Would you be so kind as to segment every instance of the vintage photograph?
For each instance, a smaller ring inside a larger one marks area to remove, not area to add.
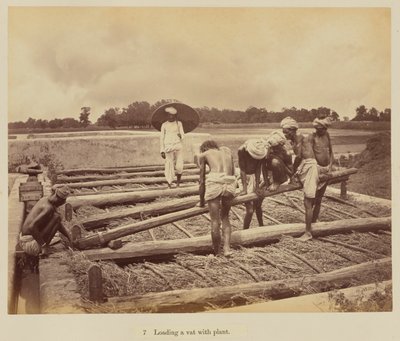
[[[212,313],[298,313],[393,312],[392,262],[391,57],[391,7],[106,7],[8,6],[8,20],[8,259],[7,314],[111,314],[207,313],[212,320]],[[180,332],[162,327],[148,331],[165,339]],[[202,332],[215,338],[232,332],[223,327]]]

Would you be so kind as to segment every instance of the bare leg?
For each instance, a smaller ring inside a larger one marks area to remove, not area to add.
[[[326,190],[327,186],[327,184],[320,189],[316,192],[316,196],[314,204],[312,221],[313,223],[317,222],[319,216],[322,199]]]
[[[312,239],[311,227],[313,211],[313,206],[314,198],[306,198],[305,196],[304,200],[305,214],[305,220],[306,228],[305,232],[302,236],[298,238],[301,241],[306,241]]]
[[[221,236],[220,227],[221,223],[220,214],[220,197],[216,198],[208,201],[208,204],[211,221],[211,232],[212,242],[215,256],[216,255],[220,254]]]
[[[221,200],[221,218],[222,222],[223,240],[224,240],[223,247],[223,252],[224,256],[229,257],[232,253],[232,252],[230,248],[231,238],[231,227],[229,219],[229,213],[231,206],[231,202],[233,198],[233,196],[228,196],[230,197],[222,197]]]
[[[182,174],[177,174],[177,187],[181,186],[180,185]]]
[[[253,202],[247,202],[245,203],[246,211],[244,219],[243,226],[244,229],[248,229],[250,225],[252,218],[254,210]]]
[[[254,201],[253,200],[253,205],[255,209],[256,213],[256,215],[258,222],[259,226],[263,226],[263,217],[262,206],[263,198],[259,199],[258,199]]]

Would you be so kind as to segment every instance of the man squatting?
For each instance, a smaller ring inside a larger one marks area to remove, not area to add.
[[[298,124],[292,117],[287,117],[281,121],[282,130],[288,140],[292,142],[295,155],[294,165],[293,163],[294,178],[296,178],[303,184],[305,215],[305,232],[298,240],[305,241],[312,238],[312,229],[311,224],[317,221],[319,215],[322,198],[325,192],[327,185],[326,181],[319,182],[319,175],[330,172],[332,168],[333,158],[333,153],[330,138],[327,129],[330,124],[330,119],[326,118],[322,119],[318,118],[312,122],[317,132],[305,136],[301,134],[297,134]]]
[[[240,170],[240,175],[243,188],[241,195],[249,193],[255,193],[259,195],[259,199],[245,203],[246,211],[243,226],[245,230],[249,228],[254,210],[255,210],[259,226],[263,226],[262,203],[264,198],[263,191],[259,188],[265,187],[270,191],[275,191],[280,185],[288,180],[292,175],[292,158],[286,144],[287,140],[281,131],[274,131],[268,137],[259,139],[248,139],[238,150],[238,162]],[[262,172],[264,185],[260,187],[260,176]],[[272,184],[270,184],[268,170],[272,172]]]
[[[35,205],[29,213],[22,226],[19,238],[19,243],[23,251],[30,256],[48,255],[48,247],[56,232],[59,231],[67,237],[68,241],[72,244],[72,240],[68,231],[61,222],[61,216],[57,213],[56,209],[65,203],[69,193],[69,188],[65,186],[54,189],[50,196],[41,198]]]

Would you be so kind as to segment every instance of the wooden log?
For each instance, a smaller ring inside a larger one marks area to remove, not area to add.
[[[108,186],[128,184],[148,184],[167,183],[166,179],[162,177],[140,177],[142,178],[124,179],[105,180],[97,181],[80,182],[74,183],[69,183],[57,184],[52,187],[57,188],[67,184],[69,188],[74,188],[91,187]],[[183,176],[180,182],[194,182],[199,180],[199,176]]]
[[[149,171],[145,172],[125,173],[117,173],[110,175],[96,175],[74,176],[61,176],[57,177],[57,183],[76,183],[88,181],[97,181],[104,180],[123,179],[144,177],[164,177],[164,171]],[[195,175],[199,174],[199,169],[189,169],[183,171],[183,176],[191,175]]]
[[[259,252],[255,251],[251,254],[253,254],[259,258],[260,258],[266,262],[268,264],[269,264],[282,272],[282,273],[287,274],[287,273],[281,266],[277,264],[271,259],[264,254],[265,255],[261,255]]]
[[[207,235],[199,237],[151,242],[128,243],[115,252],[107,248],[87,250],[82,252],[91,260],[119,260],[139,258],[151,256],[173,255],[182,252],[194,252],[199,253],[212,252],[211,236]],[[304,232],[304,223],[298,223],[294,224],[290,224],[266,226],[245,230],[232,231],[231,242],[232,247],[241,246],[246,246],[260,244],[268,244],[279,241],[283,235],[288,235],[294,237],[300,237]],[[348,232],[354,230],[358,232],[384,230],[390,230],[391,220],[390,216],[380,218],[371,218],[349,219],[337,221],[323,222],[313,224],[313,233],[314,237],[318,237]]]
[[[146,263],[142,265],[144,266],[143,267],[149,270],[155,274],[159,277],[163,279],[166,284],[167,284],[168,288],[173,289],[174,289],[174,287],[172,283],[159,271],[154,267],[156,267],[154,264]]]
[[[340,197],[343,199],[347,199],[347,181],[343,181],[341,182],[341,186]]]
[[[79,242],[80,247],[83,249],[89,248],[95,246],[100,246],[113,239],[122,237],[165,224],[188,218],[208,212],[208,206],[204,207],[195,207],[180,211],[149,219],[145,221],[124,225],[107,232],[82,238]],[[276,194],[299,189],[300,185],[296,184],[287,184],[279,187],[276,191],[270,192],[265,192],[264,196],[272,196]],[[251,193],[235,198],[232,202],[232,206],[255,200],[258,198],[257,194]],[[346,169],[348,170],[332,172],[339,176],[342,176],[347,174],[351,174],[357,171],[356,169]],[[107,200],[103,198],[103,205]],[[163,193],[167,193],[167,191],[163,191]]]
[[[169,189],[168,185],[162,186],[164,185],[158,186],[146,186],[138,184],[137,187],[130,187],[124,188],[116,186],[112,186],[113,188],[117,187],[116,189],[110,190],[97,190],[97,188],[92,188],[92,190],[96,192],[95,193],[91,192],[83,192],[78,189],[75,188],[73,194],[69,196],[71,197],[92,195],[94,194],[98,195],[102,194],[123,193],[129,192],[144,191],[158,190],[165,189]],[[182,184],[181,183],[180,188],[184,188],[189,187],[194,185],[191,183],[185,183],[187,184]]]
[[[89,300],[93,302],[99,303],[104,302],[104,298],[102,286],[102,275],[101,268],[97,265],[93,265],[89,268],[88,273],[88,282]]]
[[[314,292],[322,292],[335,289],[345,288],[354,285],[354,279],[357,278],[357,285],[373,283],[378,276],[380,281],[391,279],[391,258],[386,258],[380,260],[347,267],[329,272],[294,278],[287,278],[282,280],[268,281],[230,286],[192,289],[188,290],[175,290],[167,292],[151,293],[139,296],[134,296],[116,297],[110,298],[108,303],[101,305],[105,308],[109,306],[113,309],[119,312],[130,312],[151,310],[154,312],[191,312],[200,311],[210,304],[226,304],[235,303],[234,297],[239,293],[246,296],[257,297],[262,297],[270,299],[279,299],[308,294],[310,289]]]
[[[302,262],[306,264],[316,272],[318,273],[322,273],[323,271],[318,266],[313,264],[307,260],[307,259],[296,253],[290,250],[286,249],[282,249],[274,247],[275,250],[278,250],[284,253],[286,253],[302,261]]]
[[[117,239],[119,240],[114,240],[110,241],[107,245],[108,247],[114,250],[121,248],[123,244],[122,241],[123,240]]]
[[[173,212],[193,207],[197,204],[200,198],[192,196],[181,199],[173,199],[168,201],[156,202],[124,209],[112,211],[108,213],[96,214],[87,217],[80,220],[80,224],[88,230],[91,230],[103,226],[111,220],[119,219],[128,217],[135,218],[139,218],[145,215],[151,214],[156,215]]]
[[[70,203],[66,203],[65,206],[65,218],[67,222],[68,220],[68,222],[72,220],[73,211],[72,207]]]
[[[164,165],[156,165],[152,166],[148,166],[126,167],[119,167],[103,168],[88,168],[72,169],[58,170],[55,174],[63,174],[70,175],[68,174],[91,173],[104,173],[127,172],[134,172],[153,171],[157,171],[164,170]],[[184,169],[190,169],[197,168],[197,164],[184,164]]]
[[[120,204],[145,202],[152,201],[158,198],[165,197],[183,197],[198,194],[198,186],[193,186],[189,187],[146,191],[139,191],[123,193],[103,194],[100,195],[96,194],[88,196],[76,197],[70,197],[66,200],[75,209],[82,206],[88,205],[97,207],[101,207]]]

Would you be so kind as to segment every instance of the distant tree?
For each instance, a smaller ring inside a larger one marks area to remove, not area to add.
[[[356,116],[351,120],[356,121],[366,121],[368,115],[366,107],[363,105],[362,105],[356,108]]]
[[[81,126],[86,127],[91,123],[89,119],[90,112],[91,108],[89,107],[82,107],[79,119]]]
[[[344,116],[343,119],[346,123],[347,122],[349,121],[349,117],[348,116]]]
[[[128,109],[127,107],[123,113],[126,118],[128,122],[128,126],[132,126],[147,127],[150,125],[151,115],[151,108],[149,103],[144,101],[140,102],[136,102],[129,104]]]
[[[108,126],[114,129],[117,127],[118,120],[119,108],[111,108],[107,110],[106,110],[103,115],[102,115],[98,118],[97,123],[100,126]]]
[[[50,120],[48,124],[49,128],[55,129],[56,128],[61,128],[63,125],[63,120],[61,119],[55,118],[57,119]]]
[[[8,123],[8,128],[11,129],[18,129],[25,128],[26,124],[25,123],[21,121],[16,121],[18,122],[12,122]]]
[[[63,119],[62,120],[62,127],[65,128],[76,128],[80,127],[80,122],[77,120],[73,118],[65,118]]]
[[[389,108],[387,108],[379,114],[379,120],[382,121],[391,121],[391,109]]]
[[[338,121],[340,120],[339,117],[338,113],[334,111],[332,111],[330,115],[331,119],[334,121]]]
[[[367,115],[367,119],[370,121],[379,121],[379,113],[377,109],[373,107],[370,109],[369,110]]]
[[[29,117],[25,123],[26,127],[26,128],[31,129],[35,128],[35,126],[36,120],[30,117]]]

